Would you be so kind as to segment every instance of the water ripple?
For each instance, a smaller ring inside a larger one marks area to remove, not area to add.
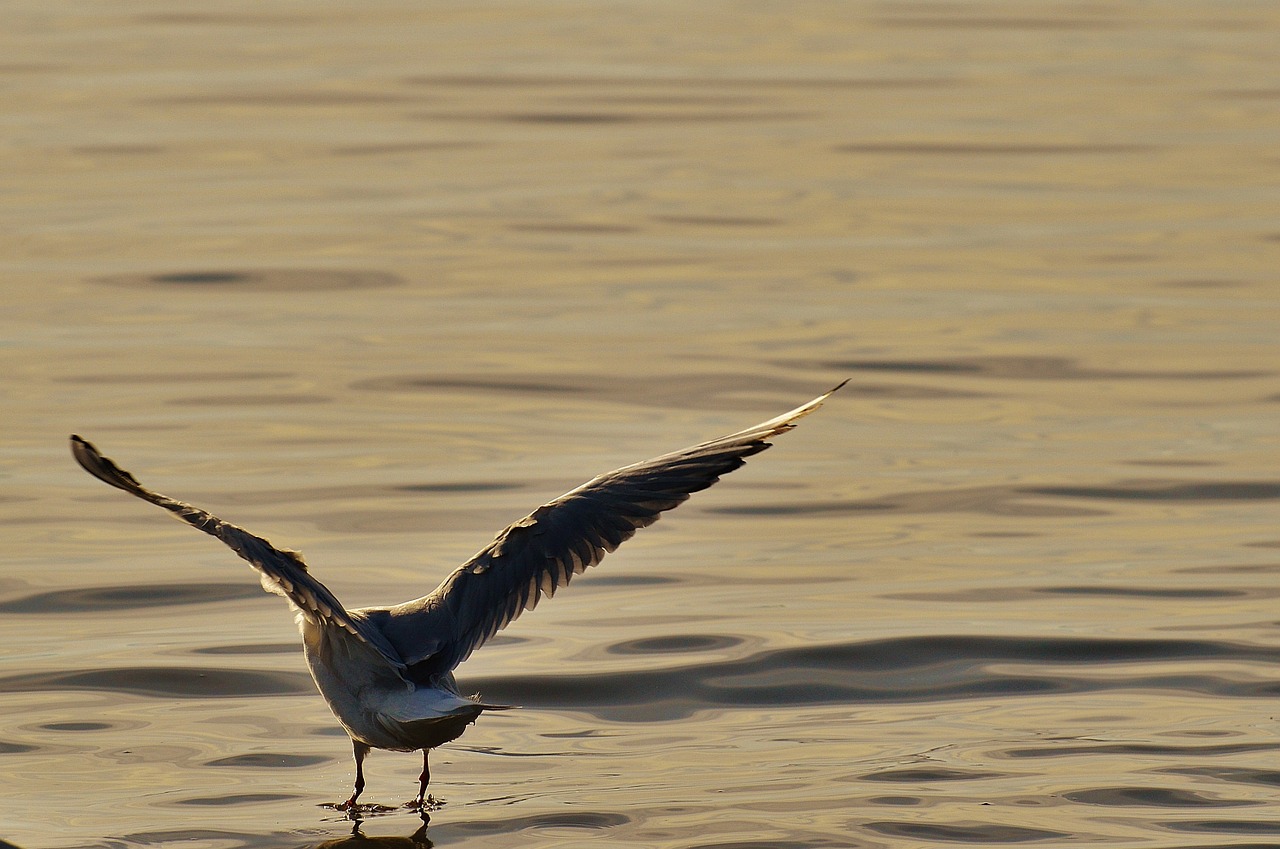
[[[846,499],[759,505],[734,505],[702,508],[707,512],[725,515],[773,516],[786,515],[818,516],[878,512],[907,514],[973,513],[1009,517],[1083,517],[1108,515],[1109,511],[1093,506],[1054,503],[1036,499],[1057,498],[1086,501],[1157,502],[1171,501],[1208,504],[1238,501],[1266,501],[1280,499],[1280,480],[1250,481],[1142,479],[1124,480],[1096,486],[1049,485],[1038,486],[998,485],[893,493],[869,499]]]
[[[863,359],[829,360],[809,364],[842,372],[853,371],[869,371],[899,373],[954,374],[985,378],[1047,380],[1202,380],[1239,379],[1266,376],[1275,372],[1267,370],[1202,370],[1168,371],[1125,369],[1106,369],[1083,366],[1076,360],[1064,357],[995,355],[989,356],[959,357],[935,360],[867,360]],[[1031,152],[1040,152],[1033,147]]]
[[[1067,693],[1122,689],[1170,689],[1232,697],[1269,697],[1280,691],[1280,685],[1269,681],[1238,680],[1204,672],[1155,675],[1127,674],[1123,679],[1088,676],[1087,670],[1103,664],[1161,664],[1205,660],[1275,664],[1280,662],[1280,650],[1222,641],[933,636],[769,650],[742,659],[676,666],[662,669],[579,675],[530,674],[468,678],[464,685],[481,689],[487,698],[535,707],[581,710],[620,721],[663,721],[713,706],[780,706],[878,702],[920,702],[1045,693]]]
[[[1159,771],[1168,774],[1185,775],[1210,778],[1221,781],[1271,787],[1280,787],[1280,771],[1274,770],[1237,767],[1226,767],[1208,766],[1192,768],[1173,768]]]
[[[551,395],[627,404],[670,408],[759,410],[761,398],[771,394],[781,401],[804,395],[814,387],[810,379],[790,379],[749,374],[692,373],[624,376],[563,372],[532,377],[525,373],[392,374],[353,381],[349,388],[380,393],[436,393],[448,391],[484,394]]]
[[[1134,806],[1184,808],[1197,807],[1231,807],[1263,804],[1256,801],[1216,799],[1192,791],[1145,787],[1103,787],[1067,793],[1063,796],[1072,801],[1085,804],[1113,807],[1123,807]]]
[[[205,766],[244,768],[301,768],[327,762],[332,759],[326,757],[289,754],[285,753],[253,753],[224,757],[206,762]]]
[[[38,614],[112,611],[169,606],[211,603],[260,597],[261,591],[259,587],[241,582],[234,584],[212,583],[191,583],[124,585],[66,589],[42,592],[0,602],[0,613]]]
[[[882,821],[864,823],[864,827],[883,834],[920,840],[971,843],[1017,843],[1070,837],[1066,833],[1040,829],[994,824],[938,824],[917,822]]]
[[[1004,773],[964,770],[942,767],[932,768],[908,768],[884,770],[859,776],[858,780],[885,782],[898,782],[914,784],[925,782],[952,781],[985,780],[1003,777]]]
[[[1280,682],[1200,671],[1147,674],[1132,670],[1123,677],[1089,675],[1104,664],[1174,664],[1185,661],[1280,664],[1280,650],[1225,641],[946,636],[921,636],[885,640],[796,647],[759,652],[745,658],[684,664],[666,668],[579,675],[533,673],[465,678],[465,687],[481,689],[487,698],[532,707],[581,710],[625,721],[663,721],[717,706],[772,706],[939,701],[1043,693],[1073,693],[1120,689],[1159,689],[1248,698],[1272,697],[1280,693]],[[166,698],[189,698],[306,694],[314,690],[308,676],[302,672],[168,666],[164,667],[124,667],[0,676],[0,692],[96,690]],[[680,638],[673,642],[625,644],[615,654],[641,653],[680,654],[723,648],[730,644]],[[1016,750],[1008,756],[1029,756],[1028,750]]]
[[[1108,511],[1095,508],[1036,501],[1028,498],[1045,495],[1016,486],[991,485],[987,486],[916,491],[890,494],[870,499],[840,499],[772,504],[733,505],[701,508],[707,512],[724,515],[773,516],[789,515],[816,516],[881,512],[901,514],[973,513],[1006,517],[1037,518],[1075,518],[1107,515]]]
[[[1280,822],[1252,820],[1194,820],[1186,821],[1181,820],[1161,823],[1163,827],[1178,831],[1199,833],[1236,834],[1260,835],[1265,834],[1280,835]],[[1232,844],[1241,847],[1259,846],[1274,849],[1275,843],[1265,844]]]
[[[1048,746],[1016,748],[1004,750],[1000,755],[1011,758],[1036,758],[1101,754],[1149,756],[1194,757],[1214,757],[1245,753],[1273,751],[1280,749],[1280,743],[1248,743],[1205,745],[1175,745],[1140,743],[1102,743],[1090,742],[1073,744],[1053,747]]]
[[[197,698],[278,695],[294,695],[313,692],[314,687],[308,675],[298,672],[211,668],[171,667],[116,667],[65,672],[29,673],[0,677],[0,693],[64,691],[71,690],[104,691],[168,698]]]
[[[1208,502],[1243,500],[1272,500],[1280,498],[1280,481],[1253,481],[1243,482],[1221,481],[1156,481],[1121,482],[1110,486],[1053,486],[1020,488],[1019,491],[1031,494],[1094,499]]]
[[[218,268],[148,274],[126,274],[96,278],[94,283],[148,289],[156,287],[162,288],[186,289],[207,295],[217,291],[237,294],[252,292],[302,292],[358,290],[399,286],[404,282],[398,275],[378,270],[350,269],[297,269],[277,268],[255,269],[224,269]]]
[[[549,813],[509,818],[504,820],[465,822],[452,824],[450,830],[457,832],[461,835],[510,834],[532,828],[556,828],[596,830],[623,825],[631,821],[629,817],[619,813],[582,811],[583,812]]]
[[[673,635],[671,636],[635,639],[611,644],[605,648],[605,653],[627,655],[666,654],[701,652],[715,650],[724,650],[744,643],[742,638],[723,635]]]
[[[205,807],[232,807],[247,804],[274,802],[302,798],[295,794],[273,793],[242,793],[221,796],[197,797],[175,801],[175,805]]]

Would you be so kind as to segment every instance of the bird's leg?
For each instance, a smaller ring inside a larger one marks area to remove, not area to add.
[[[349,811],[355,809],[357,800],[365,786],[362,766],[364,758],[370,752],[370,747],[358,741],[353,740],[353,749],[356,767],[356,776],[352,795],[346,802],[339,806],[339,809]]]
[[[429,749],[423,749],[423,770],[419,777],[420,785],[420,791],[417,798],[417,806],[421,809],[425,803],[426,791],[430,779],[429,762]]]

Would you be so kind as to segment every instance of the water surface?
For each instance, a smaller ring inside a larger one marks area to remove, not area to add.
[[[51,15],[43,4],[11,3],[3,14],[0,281],[4,293],[0,516],[0,760],[8,777],[0,837],[20,847],[305,847],[411,843],[420,822],[407,811],[352,824],[320,806],[349,794],[350,747],[307,678],[288,611],[222,546],[91,480],[70,461],[65,436],[83,433],[149,484],[305,553],[315,572],[351,607],[422,595],[505,524],[596,473],[767,419],[850,377],[842,394],[778,445],[659,523],[477,653],[460,671],[463,687],[523,709],[487,717],[433,757],[433,792],[447,801],[417,845],[484,847],[610,845],[692,849],[989,845],[1200,847],[1274,845],[1279,834],[1280,506],[1276,166],[1280,14],[1268,3],[735,5],[421,4],[392,1],[359,7],[271,4],[197,11],[125,3]],[[369,801],[396,805],[416,792],[417,757],[377,752],[368,760]]]

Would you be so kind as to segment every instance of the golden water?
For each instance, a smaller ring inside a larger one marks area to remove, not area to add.
[[[847,389],[773,449],[656,525],[474,656],[459,672],[463,686],[524,709],[487,717],[433,757],[433,792],[447,800],[425,835],[438,846],[904,847],[1012,842],[1130,847],[1261,845],[1280,839],[1280,559],[1278,450],[1280,11],[1274,3],[686,3],[48,4],[14,0],[0,14],[1,345],[0,650],[0,837],[23,847],[312,847],[351,837],[352,824],[317,806],[349,793],[350,748],[307,679],[288,612],[228,550],[85,476],[68,457],[66,434],[83,433],[150,485],[306,553],[314,571],[351,607],[421,595],[504,524],[595,473],[769,418],[850,377]],[[368,800],[401,802],[415,791],[415,756],[373,753]],[[364,836],[407,839],[419,824],[410,812],[366,820]]]

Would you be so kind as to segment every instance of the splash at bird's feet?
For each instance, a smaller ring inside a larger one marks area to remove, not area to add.
[[[404,807],[409,809],[418,810],[425,812],[437,811],[447,804],[447,800],[439,799],[429,794],[423,799],[416,798],[405,803]]]
[[[371,803],[365,804],[353,803],[349,800],[341,803],[322,803],[317,807],[344,813],[347,819],[357,822],[366,817],[378,816],[398,812],[399,808]]]

